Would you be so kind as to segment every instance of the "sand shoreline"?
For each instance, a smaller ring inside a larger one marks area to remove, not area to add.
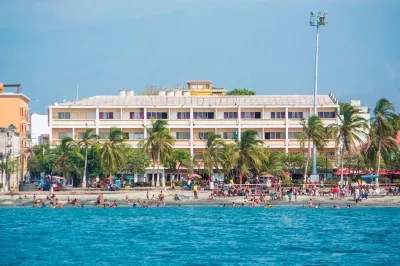
[[[77,190],[57,192],[54,193],[59,202],[63,202],[66,206],[70,206],[67,200],[71,201],[76,197],[79,202],[84,204],[89,207],[94,206],[97,197],[99,193],[103,193],[105,199],[111,204],[115,200],[119,207],[127,206],[132,207],[133,201],[137,203],[139,199],[142,201],[147,201],[147,190],[141,189],[142,190],[119,191],[112,192],[108,191],[91,191]],[[168,190],[164,192],[167,206],[223,206],[224,204],[229,207],[234,202],[240,205],[243,203],[246,207],[250,200],[243,197],[218,197],[208,201],[209,191],[199,191],[198,195],[198,199],[194,199],[192,191],[176,190]],[[348,196],[345,200],[335,199],[330,199],[330,197],[324,196],[313,197],[309,196],[298,196],[298,202],[293,202],[276,200],[266,202],[275,206],[291,206],[296,207],[304,205],[307,206],[308,200],[313,199],[314,205],[321,204],[321,207],[330,207],[337,205],[344,207],[348,204],[355,207],[356,203],[352,197]],[[30,208],[33,204],[33,196],[36,195],[36,200],[44,200],[46,204],[50,203],[46,199],[50,192],[36,191],[38,192],[16,192],[12,200],[9,193],[0,193],[0,207],[12,207],[24,205]],[[400,196],[380,196],[376,197],[371,197],[366,201],[359,203],[358,206],[385,207],[400,207]],[[152,188],[148,190],[150,200],[153,195],[157,197],[161,190]],[[174,194],[185,196],[185,199],[178,201],[174,200]],[[154,202],[153,207],[157,205],[158,201]],[[126,202],[126,195],[130,200]],[[139,203],[137,206],[140,207]]]

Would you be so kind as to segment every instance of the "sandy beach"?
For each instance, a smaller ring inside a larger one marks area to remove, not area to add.
[[[111,203],[115,200],[119,207],[127,206],[131,207],[134,202],[142,201],[147,201],[147,192],[149,192],[149,200],[153,197],[157,198],[161,190],[153,188],[147,189],[143,189],[124,191],[87,191],[80,189],[66,191],[54,192],[58,201],[64,203],[66,207],[70,206],[69,202],[76,198],[80,204],[84,204],[88,207],[95,206],[96,199],[101,192],[106,200]],[[192,191],[179,190],[168,190],[164,192],[167,206],[185,206],[189,205],[202,206],[218,206],[222,205],[231,206],[233,202],[247,206],[249,199],[245,199],[243,196],[231,197],[216,197],[212,200],[208,199],[210,191],[199,191],[197,200],[194,197]],[[330,207],[337,205],[344,207],[348,204],[355,206],[357,205],[352,196],[348,196],[345,200],[333,199],[328,196],[298,196],[297,202],[284,200],[276,200],[268,201],[269,204],[274,205],[302,206],[303,204],[307,206],[309,200],[312,199],[315,205],[320,204],[320,207]],[[30,207],[33,203],[34,194],[37,200],[43,200],[48,204],[47,196],[51,196],[49,192],[38,191],[34,192],[16,192],[12,199],[9,193],[0,193],[0,206],[5,207],[20,206],[24,205]],[[400,207],[400,196],[377,196],[373,197],[369,197],[368,200],[359,203],[358,206],[383,206]],[[182,200],[174,200],[175,194],[181,195]],[[159,201],[157,199],[152,206],[156,206]]]

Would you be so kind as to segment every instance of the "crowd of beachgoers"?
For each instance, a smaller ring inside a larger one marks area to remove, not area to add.
[[[22,207],[45,208],[45,207],[54,208],[74,207],[78,208],[91,207],[104,208],[131,207],[141,207],[145,208],[154,207],[163,207],[167,205],[167,197],[168,199],[168,205],[179,206],[190,204],[195,205],[202,203],[223,207],[262,207],[271,208],[276,205],[289,204],[297,205],[303,207],[308,207],[317,208],[321,207],[321,199],[323,202],[323,207],[331,207],[338,208],[341,206],[349,208],[351,205],[358,206],[359,204],[368,202],[370,197],[400,196],[400,187],[349,186],[341,186],[337,185],[331,188],[320,188],[316,185],[308,185],[305,187],[277,187],[240,185],[222,184],[221,186],[217,186],[212,190],[206,190],[194,185],[191,191],[184,191],[172,186],[166,190],[131,191],[124,193],[124,199],[120,193],[114,194],[106,194],[99,191],[95,199],[92,195],[81,194],[65,196],[65,194],[60,194],[58,198],[55,193],[42,194],[45,192],[30,194],[21,194],[15,195],[11,193],[11,200]]]

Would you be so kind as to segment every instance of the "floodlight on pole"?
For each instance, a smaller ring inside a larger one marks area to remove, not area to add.
[[[319,27],[328,25],[327,24],[327,19],[328,13],[322,12],[310,12],[310,20],[309,22],[311,27],[315,27],[317,28],[316,35],[316,42],[315,63],[315,69],[314,90],[314,116],[318,116],[317,107],[317,102],[318,80],[318,66],[319,44]],[[313,149],[312,170],[311,175],[317,175],[317,162],[316,164],[317,158],[316,147],[313,143]]]

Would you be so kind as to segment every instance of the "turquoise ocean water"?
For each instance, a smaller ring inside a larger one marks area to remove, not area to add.
[[[386,265],[400,265],[400,208],[362,208],[338,209],[328,208],[312,209],[297,207],[280,207],[271,209],[255,208],[182,207],[166,207],[168,208],[66,209],[40,209],[4,208],[0,209],[0,265]]]

